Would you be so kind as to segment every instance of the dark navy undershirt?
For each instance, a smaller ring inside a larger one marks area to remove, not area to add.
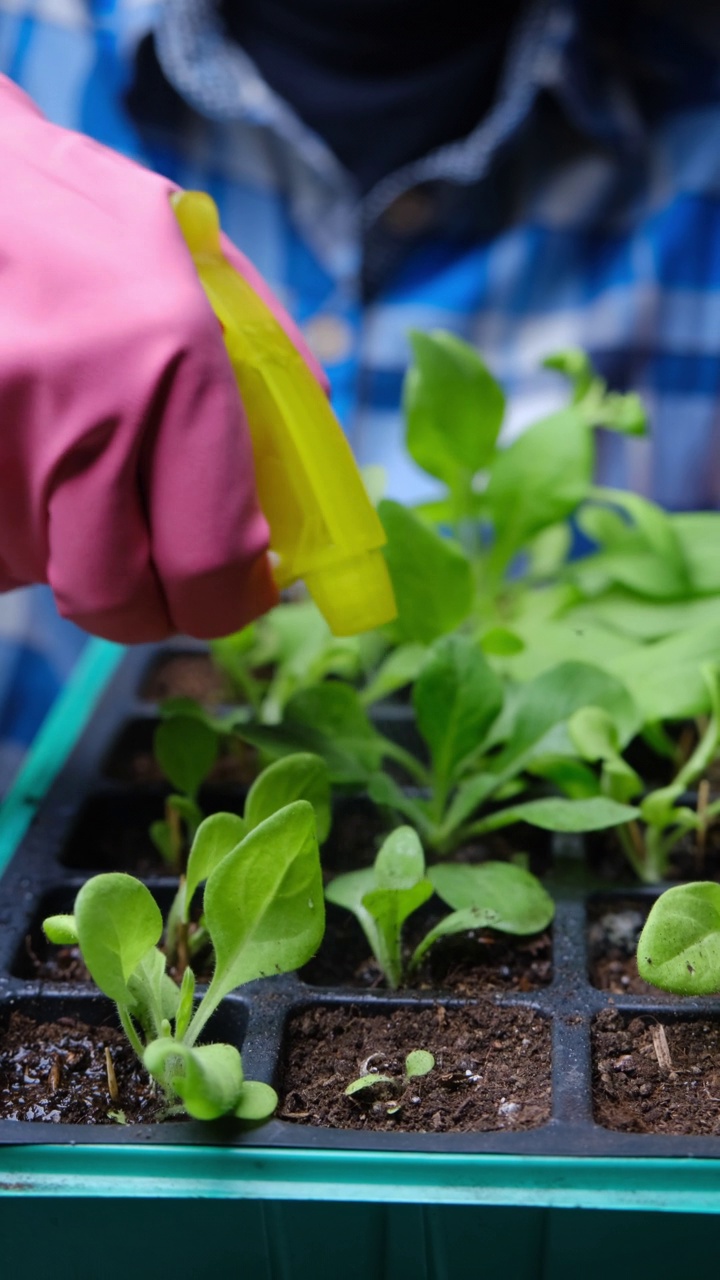
[[[327,144],[365,192],[384,176],[440,146],[466,136],[486,114],[495,94],[510,31],[523,5],[521,0],[487,4],[472,0],[221,0],[221,10],[228,33],[255,62],[265,80]]]

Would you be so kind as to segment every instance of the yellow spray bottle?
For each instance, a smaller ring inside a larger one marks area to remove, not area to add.
[[[218,210],[210,197],[201,192],[184,192],[173,197],[173,207],[209,301],[220,323],[250,425],[259,501],[270,528],[271,548],[277,557],[276,582],[281,589],[302,578],[333,633],[339,636],[356,634],[388,622],[397,615],[394,597],[381,546],[386,542],[382,525],[368,498],[349,445],[321,388],[268,307],[222,254]]]

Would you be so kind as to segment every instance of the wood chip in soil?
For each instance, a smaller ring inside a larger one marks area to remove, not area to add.
[[[549,983],[552,977],[552,945],[549,933],[526,938],[512,938],[485,931],[470,931],[439,940],[429,952],[425,962],[411,984],[414,990],[441,990],[472,998],[481,992],[528,991]],[[302,980],[313,986],[335,987],[350,986],[367,989],[378,989],[384,986],[383,976],[374,958],[369,954],[367,942],[358,923],[350,913],[328,903],[326,914],[326,932],[318,954],[299,972]],[[406,930],[408,939],[407,956],[438,918],[428,914],[422,919],[422,927],[414,931],[409,923]]]
[[[61,1017],[51,1023],[40,1023],[14,1011],[7,1029],[0,1037],[0,1119],[44,1122],[112,1125],[117,1123],[110,1112],[123,1112],[127,1123],[148,1123],[156,1121],[162,1106],[149,1079],[120,1031],[110,1026],[92,1027],[73,1017]],[[105,1053],[106,1046],[110,1051],[117,1082],[118,1096],[115,1100],[110,1096]]]
[[[658,1017],[630,1017],[610,1008],[599,1013],[593,1027],[593,1090],[595,1119],[607,1128],[628,1132],[686,1135],[718,1135],[720,1131],[720,1022],[705,1019],[664,1022]]]
[[[296,1015],[288,1025],[278,1118],[302,1124],[344,1129],[419,1132],[463,1132],[528,1129],[544,1124],[550,1116],[550,1023],[533,1010],[502,1008],[485,1001],[462,1009],[401,1007],[387,1012],[368,1012],[358,1007],[315,1007]],[[437,1065],[427,1076],[403,1082],[405,1055],[417,1048],[433,1053]],[[369,1071],[391,1075],[397,1086],[379,1084],[350,1098],[345,1095],[347,1084]],[[388,1105],[400,1108],[388,1115]]]

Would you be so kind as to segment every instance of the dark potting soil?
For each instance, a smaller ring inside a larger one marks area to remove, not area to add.
[[[548,983],[552,977],[552,949],[549,933],[526,938],[508,938],[482,929],[440,939],[431,950],[411,985],[414,990],[443,989],[455,995],[472,997],[481,992],[516,990],[528,991]],[[312,986],[356,986],[367,989],[383,988],[384,980],[375,960],[369,953],[367,942],[359,924],[349,912],[327,904],[325,937],[318,953],[300,972],[301,978]],[[440,918],[429,913],[418,913],[423,916],[422,926],[413,928],[411,922],[406,929],[408,958],[422,937]]]
[[[139,696],[144,700],[158,703],[172,697],[188,697],[208,707],[236,701],[229,681],[225,674],[215,666],[208,654],[198,653],[179,654],[166,654],[153,663],[141,686]]]
[[[704,1018],[663,1023],[656,1016],[645,1018],[623,1015],[616,1010],[608,1009],[599,1013],[593,1028],[593,1090],[595,1119],[607,1128],[629,1132],[691,1135],[720,1133],[720,1022],[711,1022]]]
[[[121,1032],[113,1027],[91,1027],[74,1018],[61,1016],[56,1022],[41,1024],[16,1012],[11,1016],[8,1028],[0,1037],[0,1118],[47,1122],[110,1125],[118,1122],[109,1113],[122,1112],[127,1123],[146,1123],[158,1120],[162,1103]],[[110,1095],[105,1050],[110,1050],[117,1086],[117,1099]]]
[[[205,786],[237,786],[245,789],[253,782],[259,771],[257,750],[253,747],[234,738],[227,745],[223,740],[220,753],[205,780]],[[120,745],[110,756],[104,768],[105,776],[114,780],[135,785],[149,785],[166,784],[167,781],[150,748],[146,749]]]
[[[357,1007],[307,1009],[289,1022],[278,1115],[281,1119],[331,1128],[423,1132],[463,1132],[534,1128],[546,1122],[550,1114],[550,1024],[533,1010],[500,1008],[487,1000],[465,1008],[401,1008],[388,1012],[368,1013]],[[404,1064],[407,1054],[416,1048],[432,1052],[437,1064],[427,1076],[404,1081]],[[353,1080],[370,1071],[392,1075],[397,1085],[379,1084],[348,1098],[343,1091]],[[387,1112],[399,1103],[399,1111]]]
[[[638,973],[636,955],[638,939],[650,909],[650,902],[641,900],[617,900],[611,904],[593,904],[590,910],[588,931],[589,978],[594,987],[617,994],[657,994],[657,989],[642,980]]]

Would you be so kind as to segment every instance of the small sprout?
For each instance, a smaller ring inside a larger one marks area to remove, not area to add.
[[[373,1054],[362,1064],[363,1074],[347,1086],[344,1091],[346,1096],[352,1097],[366,1090],[373,1089],[380,1085],[394,1092],[393,1098],[377,1105],[384,1106],[387,1115],[392,1116],[399,1112],[407,1099],[403,1096],[411,1080],[427,1075],[435,1067],[435,1059],[432,1053],[424,1050],[413,1050],[406,1056],[403,1076],[399,1078],[375,1071],[367,1071],[370,1061],[382,1058],[381,1054]],[[415,1103],[421,1101],[416,1094],[409,1100]]]
[[[326,900],[353,913],[364,932],[372,952],[389,986],[395,989],[419,966],[430,947],[441,937],[486,928],[519,935],[541,932],[552,919],[555,904],[533,874],[513,863],[489,862],[477,865],[461,864],[438,865],[426,871],[423,849],[417,833],[409,826],[400,826],[388,836],[378,852],[373,867],[340,875],[326,887]],[[402,932],[405,921],[436,893],[453,910],[424,936],[409,959],[403,955]]]
[[[435,1059],[431,1052],[423,1050],[415,1050],[410,1052],[407,1056],[405,1064],[406,1075],[408,1079],[416,1077],[421,1077],[429,1073],[435,1065]]]
[[[121,1109],[118,1110],[112,1110],[107,1113],[109,1119],[113,1120],[120,1125],[127,1125],[127,1120],[125,1112]]]

